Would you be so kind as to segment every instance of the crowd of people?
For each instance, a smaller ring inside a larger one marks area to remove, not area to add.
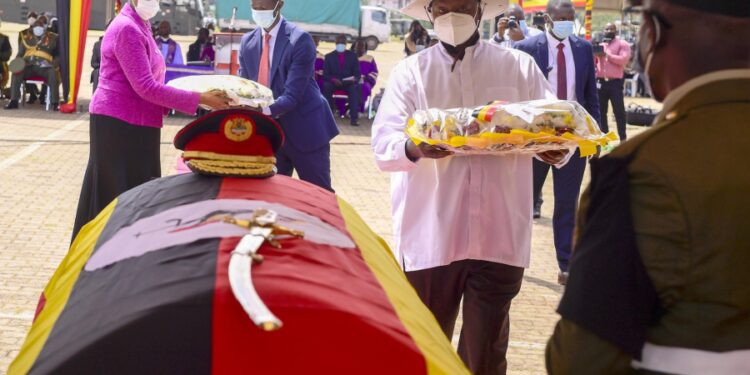
[[[18,33],[18,51],[12,61],[13,52],[8,35],[0,34],[0,89],[3,95],[10,98],[9,103],[5,105],[5,109],[18,109],[20,100],[26,100],[27,105],[38,101],[43,104],[49,104],[50,109],[58,110],[60,98],[59,94],[61,74],[60,69],[57,27],[57,19],[49,14],[39,15],[33,11],[28,13],[27,21],[30,27]],[[171,36],[171,24],[164,20],[155,24],[152,28],[153,37],[166,64],[181,65],[185,64],[206,65],[213,65],[215,58],[212,30],[205,28],[199,29],[197,40],[191,44],[185,59],[180,46]],[[94,92],[98,87],[101,59],[101,38],[93,45],[91,62],[92,72],[90,79]],[[25,82],[31,79],[44,82],[40,90],[36,84]],[[21,98],[22,84],[29,98]],[[5,90],[7,82],[11,83],[10,91]],[[48,90],[50,94],[48,103],[47,98]]]
[[[743,2],[684,0],[633,0],[631,10],[642,17],[639,41],[634,48],[619,37],[615,24],[605,25],[603,41],[596,46],[574,34],[576,10],[571,0],[552,0],[530,28],[521,7],[507,6],[504,0],[412,0],[402,12],[416,19],[404,41],[405,58],[393,70],[372,127],[371,144],[378,169],[390,173],[394,255],[422,302],[430,309],[448,339],[452,338],[460,308],[464,316],[457,351],[473,374],[505,374],[512,301],[519,292],[530,263],[533,219],[541,216],[542,188],[551,168],[554,188],[553,230],[558,283],[567,286],[558,311],[562,316],[546,350],[547,370],[554,374],[655,372],[668,373],[750,373],[750,294],[743,289],[750,283],[750,238],[745,229],[750,173],[736,168],[744,162],[746,120],[750,114],[750,50],[745,36],[724,31],[750,28],[750,6]],[[165,108],[193,114],[200,103],[216,109],[230,108],[231,100],[220,93],[191,93],[163,85],[165,65],[184,62],[178,43],[171,39],[169,23],[160,22],[155,40],[149,21],[158,11],[159,0],[132,0],[112,22],[98,48],[98,87],[91,102],[90,157],[81,193],[73,236],[119,194],[161,175],[159,153],[160,129]],[[238,75],[271,88],[275,103],[254,109],[279,121],[287,140],[275,154],[278,173],[292,175],[331,192],[331,140],[339,134],[333,113],[348,117],[355,127],[378,78],[377,63],[359,38],[348,49],[346,36],[337,36],[335,50],[321,55],[317,40],[281,15],[283,0],[252,0],[252,18],[259,27],[241,38]],[[609,102],[623,143],[608,155],[582,159],[578,150],[549,151],[533,155],[455,155],[444,147],[414,142],[404,129],[415,110],[480,106],[493,101],[519,102],[541,99],[579,102],[606,132]],[[623,89],[624,69],[632,59],[657,100],[664,102],[664,109],[649,132],[626,142]],[[56,43],[42,20],[35,19],[19,40],[28,64],[12,82],[15,104],[25,75],[44,75],[51,86]],[[187,61],[212,61],[210,30],[202,29],[188,52]],[[489,41],[480,40],[479,23],[498,18],[498,33]],[[578,202],[586,168],[590,166],[592,183]],[[713,28],[695,28],[689,20],[701,17]],[[433,24],[435,37],[431,37],[421,22]],[[714,59],[700,58],[710,48]]]

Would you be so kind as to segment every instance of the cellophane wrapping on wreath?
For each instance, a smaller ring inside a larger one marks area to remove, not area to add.
[[[604,134],[590,114],[578,102],[558,100],[537,100],[517,103],[497,102],[477,108],[463,108],[443,110],[437,109],[422,110],[415,112],[408,123],[406,132],[416,144],[425,143],[441,146],[458,154],[534,154],[542,152],[580,148],[582,157],[593,155],[597,152],[599,146],[604,146],[618,137],[613,133]]]
[[[182,90],[193,91],[202,93],[217,90],[223,91],[233,101],[233,105],[253,107],[266,107],[272,105],[274,101],[272,90],[254,81],[231,75],[194,75],[171,80],[168,85]]]

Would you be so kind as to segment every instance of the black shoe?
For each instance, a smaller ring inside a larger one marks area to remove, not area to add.
[[[33,95],[30,95],[28,101],[27,99],[26,104],[34,104],[37,100],[37,96]]]
[[[19,107],[19,105],[18,100],[11,100],[4,108],[7,110],[18,109]]]
[[[356,120],[352,120],[350,123],[351,126],[358,127],[359,125],[358,121]]]
[[[44,96],[40,96],[39,99],[39,104],[42,105],[46,105],[46,97]]]
[[[59,104],[52,104],[51,106],[51,110],[54,111],[58,111],[59,109]]]
[[[541,216],[541,202],[538,202],[534,204],[533,211],[533,218],[535,219],[539,219]]]

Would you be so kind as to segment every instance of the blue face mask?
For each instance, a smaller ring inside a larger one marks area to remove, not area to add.
[[[552,33],[559,39],[563,40],[567,38],[573,34],[575,25],[573,21],[554,21],[553,24]]]
[[[40,37],[44,34],[44,27],[40,26],[37,26],[33,28],[33,32],[35,36]]]
[[[528,35],[528,26],[525,20],[520,20],[519,23],[520,28],[523,33],[524,37]]]
[[[344,44],[336,44],[336,51],[340,53],[341,53],[345,52],[346,48],[346,45]]]

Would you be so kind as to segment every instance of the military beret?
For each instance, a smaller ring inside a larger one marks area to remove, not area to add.
[[[284,135],[280,125],[273,119],[259,112],[246,109],[229,109],[211,112],[190,123],[178,132],[174,139],[174,146],[183,152],[183,158],[190,169],[200,174],[234,177],[248,177],[261,178],[273,176],[276,172],[275,163],[275,154],[284,142]]]

